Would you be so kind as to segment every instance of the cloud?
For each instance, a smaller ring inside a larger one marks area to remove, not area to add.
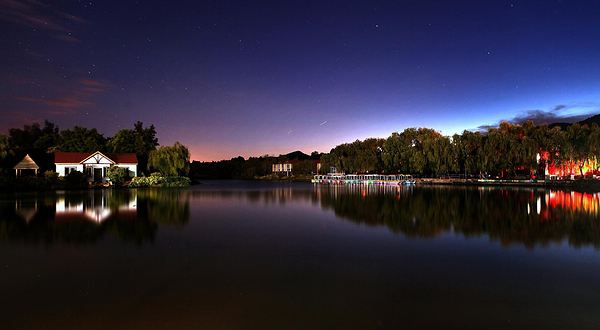
[[[62,35],[54,35],[53,37],[56,39],[63,40],[69,42],[80,42],[80,40],[76,38],[71,36],[72,35],[64,35],[60,34]]]
[[[78,41],[76,38],[69,35],[65,35],[65,32],[72,30],[68,24],[73,22],[82,24],[87,23],[85,20],[70,14],[56,10],[49,6],[34,0],[2,0],[0,3],[0,19],[12,23],[48,32],[54,38],[70,42]]]
[[[68,115],[77,113],[78,110],[96,106],[95,97],[101,94],[107,93],[109,88],[114,86],[108,83],[86,78],[79,78],[70,84],[65,86],[56,86],[45,92],[46,97],[39,97],[28,95],[23,95],[26,93],[20,93],[20,96],[14,96],[14,99],[39,105],[41,109],[36,109],[36,111],[41,111],[45,114],[58,115]],[[34,84],[32,80],[17,77],[10,81],[17,85],[27,85]]]
[[[88,86],[93,86],[110,87],[114,87],[113,85],[85,78],[82,78],[75,80],[79,83]]]
[[[59,98],[53,99],[21,97],[16,97],[18,100],[36,103],[51,107],[72,108],[78,108],[92,106],[96,104],[78,98],[74,96],[64,96]],[[69,111],[55,111],[55,110],[50,113],[57,114],[61,114],[74,113]]]
[[[500,126],[496,124],[497,125],[481,125],[479,126],[475,129],[471,129],[468,131],[472,131],[476,132],[478,131],[484,133],[488,132],[488,129],[491,128],[496,128]]]
[[[8,132],[9,129],[25,124],[30,124],[35,122],[39,122],[43,121],[43,117],[33,117],[30,112],[8,111],[2,111],[0,114],[0,132]]]
[[[107,91],[105,90],[97,88],[87,87],[80,89],[83,91],[97,93],[104,93]]]
[[[511,119],[505,120],[512,123],[522,124],[529,120],[533,121],[534,124],[538,125],[542,124],[563,123],[572,123],[581,121],[600,112],[600,106],[591,104],[579,104],[575,105],[558,105],[550,110],[527,110]],[[573,111],[568,111],[576,108],[578,109],[587,108],[587,110],[584,114],[578,111],[578,114],[574,114]]]
[[[497,128],[500,122],[505,121],[521,125],[530,120],[536,125],[544,124],[563,123],[573,123],[582,121],[592,116],[600,113],[600,104],[591,102],[568,105],[561,104],[555,106],[548,110],[526,110],[512,118],[505,119],[493,124],[481,125],[471,131],[487,132],[489,128]],[[573,110],[578,111],[575,115]],[[583,109],[585,112],[581,113]]]

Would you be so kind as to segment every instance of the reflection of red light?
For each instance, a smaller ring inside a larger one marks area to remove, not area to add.
[[[567,210],[590,213],[588,214],[598,214],[600,199],[600,193],[592,194],[576,192],[569,192],[557,191],[555,192],[551,192],[547,195],[546,204],[551,208],[561,207]]]

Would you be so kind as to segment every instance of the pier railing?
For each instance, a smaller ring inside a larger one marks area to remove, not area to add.
[[[315,175],[312,181],[314,183],[344,184],[400,184],[408,182],[414,183],[412,175],[406,175],[402,174],[392,175],[366,174],[346,174],[334,173],[336,174],[319,175]]]

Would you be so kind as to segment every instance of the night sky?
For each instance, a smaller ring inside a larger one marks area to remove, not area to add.
[[[76,126],[95,127],[108,138],[122,128],[132,129],[136,120],[155,125],[161,145],[171,145],[177,140],[190,148],[192,159],[203,161],[288,153],[295,150],[327,152],[337,144],[372,137],[385,137],[409,127],[430,127],[448,135],[505,121],[572,122],[600,113],[600,1],[541,0],[537,1],[216,1],[66,1],[0,0],[0,53],[2,65],[0,84],[0,132],[7,134],[9,129],[48,119],[64,130]]]

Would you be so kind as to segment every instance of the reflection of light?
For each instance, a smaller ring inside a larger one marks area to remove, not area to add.
[[[537,202],[537,214],[540,214],[541,212],[541,197],[538,197]]]
[[[57,199],[56,204],[56,212],[59,213],[80,212],[84,211],[83,210],[83,201],[78,204],[74,205],[67,202],[64,197],[62,198]]]
[[[104,208],[98,208],[89,210],[84,211],[85,216],[91,219],[92,221],[97,222],[101,222],[103,221],[110,216],[112,212],[111,213],[110,209]]]
[[[137,195],[136,195],[132,197],[127,204],[124,204],[119,207],[120,210],[135,210],[137,207]]]
[[[560,191],[552,192],[552,191],[548,194],[547,201],[547,205],[552,208],[557,207],[561,207],[567,210],[583,212],[588,212],[586,213],[597,215],[600,208],[600,193],[590,194],[571,191],[570,193]]]
[[[68,198],[60,197],[56,200],[56,211],[55,220],[59,222],[84,221],[92,221],[98,223],[106,220],[113,215],[117,218],[133,218],[137,217],[137,194],[133,193],[125,200],[118,203],[109,203],[109,199],[113,196],[111,191],[110,193],[104,193],[88,197],[87,201],[81,201],[77,204],[72,203]]]

